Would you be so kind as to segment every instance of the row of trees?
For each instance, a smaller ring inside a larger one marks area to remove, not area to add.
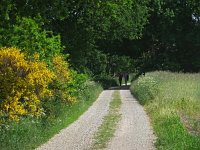
[[[43,30],[54,32],[48,32],[46,37],[60,34],[64,53],[69,53],[71,62],[74,68],[81,72],[90,72],[91,74],[108,73],[114,63],[110,63],[110,56],[114,55],[118,56],[127,55],[134,59],[134,64],[140,72],[159,69],[177,71],[186,71],[195,72],[199,71],[200,66],[199,62],[199,27],[200,5],[198,0],[180,0],[176,1],[170,0],[146,0],[142,1],[134,0],[120,0],[116,1],[112,0],[107,1],[95,0],[90,0],[86,1],[76,0],[69,1],[65,0],[36,1],[30,0],[23,0],[19,1],[15,0],[2,0],[0,7],[1,16],[0,17],[0,46],[9,46],[8,40],[13,32],[13,25],[18,24],[22,17],[34,19]],[[95,58],[96,67],[94,67],[94,60],[90,58]],[[31,35],[33,39],[35,37]],[[134,68],[132,66],[128,68]]]
[[[38,45],[36,43],[44,38],[53,37],[56,39],[58,34],[61,38],[64,53],[69,53],[72,66],[77,70],[81,72],[88,72],[93,75],[104,73],[109,73],[112,69],[113,65],[117,68],[123,68],[123,66],[115,66],[118,61],[124,60],[125,56],[119,57],[117,50],[123,39],[138,39],[142,37],[142,31],[144,26],[147,22],[148,12],[147,3],[148,5],[148,0],[142,2],[134,0],[123,0],[115,1],[111,0],[107,1],[95,0],[84,1],[78,0],[69,1],[65,0],[41,1],[24,0],[20,1],[14,0],[2,0],[1,2],[0,11],[2,15],[0,17],[0,26],[2,27],[0,30],[1,37],[0,38],[0,46],[6,46],[15,45],[21,48],[32,43],[32,47],[37,46],[33,49],[37,49]],[[39,27],[45,32],[45,36],[38,37],[34,30]],[[56,45],[51,41],[47,44],[54,49],[59,49],[61,45]],[[23,18],[29,18],[29,24],[22,22]],[[36,24],[31,26],[31,19],[35,20]],[[25,29],[27,32],[22,33],[18,30]],[[126,57],[130,63],[134,61],[130,58]],[[133,67],[129,65],[128,69]],[[39,46],[43,48],[43,45]],[[117,70],[121,72],[121,69]],[[127,65],[125,67],[127,70]]]
[[[133,57],[137,59],[137,64],[139,71],[162,70],[180,71],[187,72],[196,72],[200,71],[200,50],[199,52],[200,44],[200,2],[197,0],[175,0],[177,1],[169,0],[150,0],[147,6],[149,8],[148,15],[148,23],[144,27],[142,38],[138,40],[134,40],[126,39],[121,42],[122,49],[119,49],[120,51],[125,48],[131,55]]]

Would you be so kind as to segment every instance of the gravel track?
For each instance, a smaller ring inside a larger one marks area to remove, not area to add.
[[[93,140],[92,141],[95,132],[101,124],[104,116],[108,113],[109,106],[110,100],[111,102],[113,90],[106,90],[101,93],[99,97],[89,109],[76,121],[68,127],[60,131],[60,133],[56,135],[45,144],[38,148],[36,149],[39,150],[82,150],[89,149],[90,145],[92,144]]]
[[[153,143],[155,139],[155,137],[151,128],[150,125],[148,117],[143,108],[136,100],[131,94],[129,90],[120,90],[121,99],[122,101],[121,112],[122,118],[119,124],[114,137],[110,142],[108,146],[107,150],[155,150]]]
[[[129,90],[124,89],[120,91],[122,105],[120,111],[122,118],[118,125],[115,135],[108,144],[108,148],[105,150],[155,150],[153,143],[155,138],[151,129],[148,117],[145,112],[142,106],[138,104],[138,103],[135,99],[131,94]],[[68,127],[60,131],[60,133],[56,135],[45,144],[35,150],[85,150],[90,148],[94,141],[94,135],[98,128],[101,124],[105,115],[107,115],[109,107],[109,104],[112,99],[112,94],[114,90],[106,90],[101,93],[99,97],[89,109],[76,121]]]

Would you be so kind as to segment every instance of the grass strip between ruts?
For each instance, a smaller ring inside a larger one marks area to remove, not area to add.
[[[103,121],[100,127],[99,127],[94,139],[94,143],[92,147],[91,148],[92,150],[97,149],[101,149],[106,148],[109,141],[114,135],[118,123],[121,118],[121,116],[119,112],[121,104],[121,100],[119,91],[114,91],[113,95],[112,96],[112,102],[111,100],[109,108],[109,112],[103,119]]]

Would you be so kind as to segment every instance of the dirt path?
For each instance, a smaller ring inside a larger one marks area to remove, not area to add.
[[[88,111],[83,114],[78,120],[65,129],[61,130],[59,134],[56,135],[45,144],[43,145],[39,148],[36,150],[84,150],[89,148],[89,147],[92,143],[93,136],[98,127],[100,126],[103,118],[108,112],[109,106],[109,102],[110,102],[112,98],[111,97],[113,92],[112,90],[108,90],[102,92],[99,97],[94,103],[88,110]]]
[[[154,150],[153,141],[154,137],[151,130],[148,118],[141,105],[138,104],[131,94],[129,90],[124,89],[120,91],[122,101],[122,105],[121,109],[122,119],[119,123],[119,125],[114,138],[110,142],[108,146],[107,150]],[[93,142],[94,135],[100,125],[101,125],[103,117],[108,113],[109,106],[110,100],[111,102],[113,90],[106,90],[101,93],[99,97],[94,104],[90,107],[88,111],[83,114],[78,120],[65,129],[61,130],[59,134],[56,135],[45,144],[36,150],[84,150],[89,149]]]
[[[153,146],[153,142],[155,138],[152,131],[150,127],[150,124],[147,116],[142,106],[138,104],[138,102],[134,99],[129,90],[120,90],[121,99],[122,101],[121,112],[122,118],[120,122],[114,138],[111,140],[108,146],[107,150],[153,150],[156,148]]]

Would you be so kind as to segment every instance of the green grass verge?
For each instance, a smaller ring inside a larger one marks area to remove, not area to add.
[[[113,98],[111,102],[110,101],[109,114],[104,117],[102,125],[99,127],[94,140],[95,141],[92,147],[91,148],[92,150],[97,149],[101,149],[106,148],[107,144],[112,137],[113,137],[118,123],[121,117],[121,114],[120,116],[119,111],[121,104],[120,94],[119,91],[115,91],[113,94]]]
[[[84,113],[92,104],[96,99],[101,91],[102,91],[102,87],[94,83],[86,87],[81,93],[79,97],[80,97],[77,103],[72,106],[67,106],[63,104],[56,104],[55,102],[55,110],[57,114],[51,118],[47,118],[37,119],[34,120],[29,118],[24,119],[20,122],[2,126],[0,128],[0,149],[3,150],[29,150],[34,149],[40,145],[48,141],[51,137],[57,133],[62,129],[66,127],[73,122],[78,119],[80,115]]]
[[[161,150],[200,150],[200,74],[184,74],[180,73],[160,72],[152,72],[140,77],[132,83],[131,88],[132,93],[137,97],[140,103],[144,105],[151,119],[152,124],[155,132],[158,138],[156,143],[156,147]]]

